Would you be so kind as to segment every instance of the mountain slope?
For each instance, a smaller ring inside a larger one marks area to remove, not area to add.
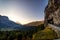
[[[44,21],[34,21],[36,22],[31,22],[27,24],[24,25],[26,26],[37,26],[44,23]]]
[[[0,14],[0,29],[1,31],[5,31],[18,30],[26,31],[30,30],[34,30],[36,28],[33,26],[27,26],[16,23],[10,20],[9,19],[7,16],[1,16]]]
[[[1,16],[0,14],[0,29],[3,28],[15,29],[23,28],[24,27],[20,24],[18,24],[10,20],[9,19],[7,16]]]

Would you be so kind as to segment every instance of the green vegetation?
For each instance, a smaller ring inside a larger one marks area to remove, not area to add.
[[[53,30],[49,29],[45,29],[41,31],[40,31],[35,34],[34,33],[35,37],[34,40],[38,40],[45,39],[45,40],[49,39],[53,39],[57,38],[57,36],[55,32]]]
[[[50,28],[45,28],[44,30],[44,24],[40,24],[42,25],[38,25],[37,28],[36,26],[34,30],[23,31],[19,30],[13,31],[0,31],[0,40],[35,40],[48,39],[53,39],[57,38],[57,36],[55,32]]]

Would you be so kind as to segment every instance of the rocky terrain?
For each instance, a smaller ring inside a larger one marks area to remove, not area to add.
[[[56,26],[60,26],[60,0],[49,0],[48,3],[48,4],[45,9],[45,25],[46,27],[48,23],[58,25]]]
[[[59,31],[60,27],[60,0],[49,0],[48,3],[48,4],[45,9],[45,18],[44,25],[46,28],[48,24],[52,29],[53,30],[57,33],[57,34],[60,39],[60,29]],[[49,25],[50,24],[52,25]]]

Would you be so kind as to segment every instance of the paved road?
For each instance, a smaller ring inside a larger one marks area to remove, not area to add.
[[[47,24],[50,26],[55,29],[60,31],[60,27],[50,24]]]

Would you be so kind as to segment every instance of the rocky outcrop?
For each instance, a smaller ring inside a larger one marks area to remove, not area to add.
[[[43,26],[47,26],[49,24],[47,23],[58,25],[56,26],[60,26],[60,0],[49,0],[48,3],[48,4],[45,9],[45,25]]]

